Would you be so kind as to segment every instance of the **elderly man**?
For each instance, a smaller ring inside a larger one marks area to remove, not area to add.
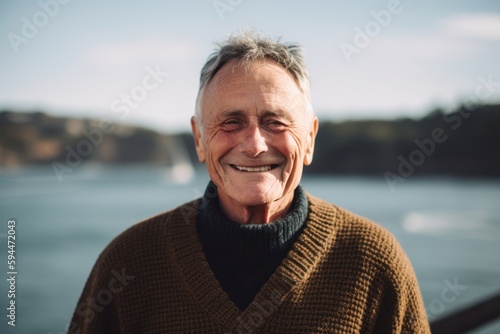
[[[100,256],[89,278],[73,317],[69,333],[429,333],[429,328],[415,275],[404,252],[391,234],[378,225],[310,195],[299,185],[304,165],[311,164],[318,124],[311,107],[308,73],[299,47],[245,33],[230,38],[208,60],[202,70],[195,116],[191,121],[198,156],[201,163],[206,163],[211,180],[202,198],[151,218],[132,227],[115,239]]]

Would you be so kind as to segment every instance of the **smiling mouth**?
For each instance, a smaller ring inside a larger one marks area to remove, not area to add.
[[[233,165],[229,165],[233,168],[239,171],[250,172],[263,172],[271,170],[277,167],[279,165],[275,164],[271,164],[273,165],[260,166],[256,167],[243,166]]]

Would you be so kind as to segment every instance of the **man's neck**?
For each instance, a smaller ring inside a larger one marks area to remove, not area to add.
[[[219,193],[219,203],[222,211],[227,218],[235,222],[242,224],[266,224],[277,220],[285,215],[288,211],[292,203],[294,193],[292,192],[274,202],[255,206],[244,206],[228,197],[225,194]]]

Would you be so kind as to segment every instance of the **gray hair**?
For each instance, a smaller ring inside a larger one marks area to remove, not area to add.
[[[195,117],[198,123],[201,121],[201,104],[205,88],[211,80],[224,65],[232,60],[236,60],[238,65],[242,65],[247,67],[257,60],[269,59],[280,65],[290,73],[307,99],[310,100],[310,80],[302,52],[302,47],[296,43],[282,43],[279,38],[275,40],[271,38],[263,36],[252,31],[246,31],[241,33],[232,35],[225,42],[217,44],[218,48],[209,56],[201,71],[200,80],[200,84],[196,104]]]

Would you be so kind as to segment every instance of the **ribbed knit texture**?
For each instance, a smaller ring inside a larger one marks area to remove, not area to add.
[[[214,183],[210,182],[202,199],[202,206],[197,221],[199,236],[207,260],[214,274],[222,288],[233,302],[241,310],[245,310],[276,269],[286,255],[291,246],[296,240],[307,216],[308,205],[306,195],[302,187],[298,186],[295,191],[293,200],[289,210],[283,217],[273,222],[265,224],[242,224],[234,222],[226,218],[219,206],[217,187]]]
[[[74,314],[68,333],[318,333],[430,333],[429,328],[416,278],[405,254],[393,236],[379,225],[308,195],[309,211],[305,227],[285,258],[248,307],[242,312],[234,305],[220,286],[209,267],[198,238],[196,220],[202,200],[194,201],[133,226],[116,238],[101,254],[88,280]]]

